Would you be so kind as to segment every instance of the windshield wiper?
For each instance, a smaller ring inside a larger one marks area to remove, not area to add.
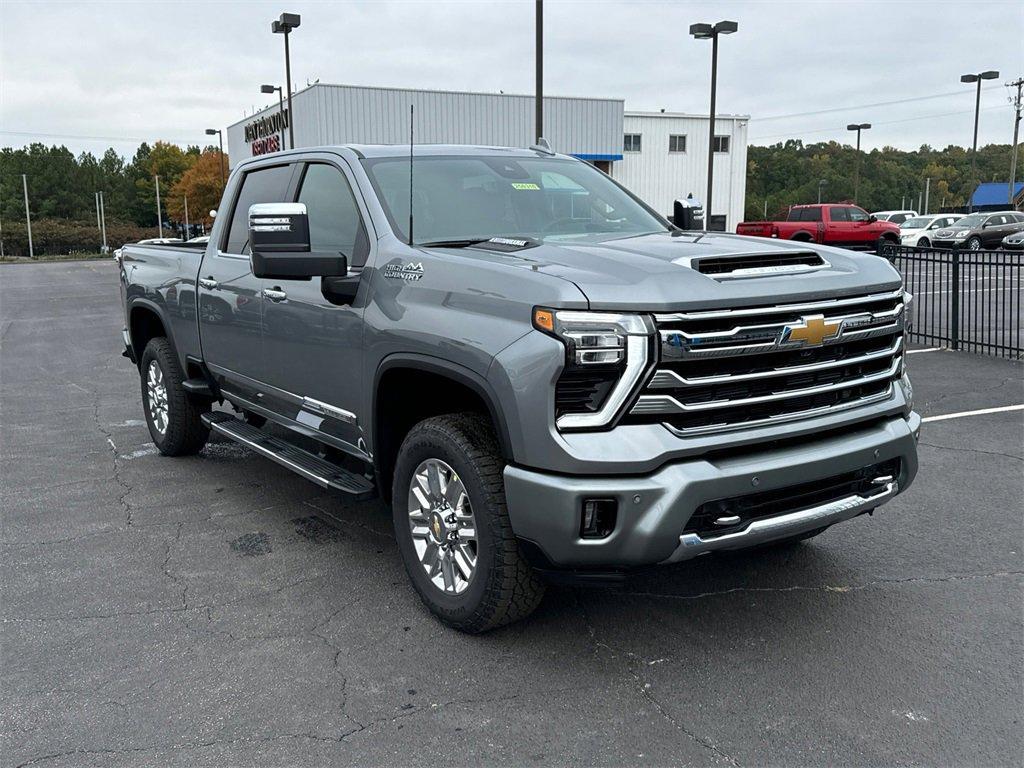
[[[486,242],[492,238],[475,238],[471,239],[459,239],[431,241],[419,243],[414,244],[422,247],[437,247],[460,248],[468,247]]]

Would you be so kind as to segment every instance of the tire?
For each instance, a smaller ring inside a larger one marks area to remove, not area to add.
[[[544,595],[544,584],[523,557],[509,522],[503,483],[504,460],[489,422],[476,414],[462,413],[433,417],[417,424],[407,435],[399,451],[393,480],[392,511],[397,542],[410,580],[426,607],[446,625],[467,633],[479,633],[523,619],[535,609]],[[425,561],[432,568],[429,576]]]
[[[974,251],[979,251],[982,247],[981,239],[975,236],[970,238],[969,238],[965,244],[967,250]]]
[[[201,415],[209,409],[209,404],[190,398],[182,387],[184,376],[179,363],[168,341],[163,337],[155,337],[149,341],[143,353],[140,364],[142,399],[147,425],[154,443],[159,451],[165,456],[183,456],[197,453],[207,442],[209,431],[201,422]],[[165,408],[159,408],[161,401]]]
[[[928,238],[923,237],[918,240],[916,246],[922,248],[928,248],[931,244]]]

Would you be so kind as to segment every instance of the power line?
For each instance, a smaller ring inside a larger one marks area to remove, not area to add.
[[[68,134],[46,133],[34,131],[22,131],[0,130],[0,135],[24,136],[61,139],[91,140],[104,141],[133,142],[142,142],[155,141],[152,137],[148,138],[125,136],[84,135]],[[174,143],[195,144],[201,144],[198,139],[171,139],[163,138],[158,140],[168,140]]]
[[[762,122],[792,118],[843,112],[862,109],[903,104],[961,95],[965,92],[961,90],[925,96],[904,98],[895,100],[858,105],[846,106],[806,112],[760,117],[752,117],[750,122]],[[986,91],[995,90],[996,86],[991,86],[982,90]]]
[[[792,131],[780,134],[748,137],[750,142],[776,138],[785,138],[815,134],[833,133],[845,130],[842,126],[802,131]],[[974,109],[917,116],[916,117],[887,121],[874,122],[874,125],[888,125],[912,122],[925,119],[931,119],[968,114],[974,114]],[[1004,104],[982,108],[982,111],[987,111],[1005,108]]]

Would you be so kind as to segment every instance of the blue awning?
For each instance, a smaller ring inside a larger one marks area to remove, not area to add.
[[[973,207],[988,206],[1008,206],[1012,203],[1009,194],[1009,181],[1003,182],[992,182],[979,184],[972,196],[972,203]],[[1014,186],[1013,197],[1017,196],[1024,187],[1024,182],[1016,182]]]
[[[591,162],[598,161],[620,161],[624,158],[622,154],[572,154],[572,156],[582,160]]]

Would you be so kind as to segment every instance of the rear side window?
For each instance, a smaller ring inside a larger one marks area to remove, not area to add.
[[[311,251],[340,253],[346,256],[351,266],[361,266],[365,263],[369,247],[367,236],[357,204],[350,186],[342,172],[333,166],[325,164],[312,164],[307,167],[297,202],[306,204],[309,223]]]
[[[225,252],[233,254],[249,254],[248,229],[248,211],[250,206],[258,203],[285,202],[288,186],[293,168],[290,164],[265,168],[248,172],[243,178],[230,225]]]
[[[830,210],[830,217],[832,222],[850,222],[850,209],[846,207],[832,207]]]
[[[789,210],[788,221],[794,222],[805,221],[821,221],[821,208],[798,208]]]

